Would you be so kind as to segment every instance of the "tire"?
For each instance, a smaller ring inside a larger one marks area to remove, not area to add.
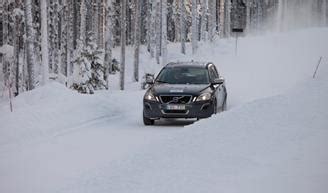
[[[214,109],[213,114],[217,114],[217,109],[218,111],[217,106],[217,100],[215,100],[214,103],[213,108],[214,106]]]
[[[144,125],[149,126],[150,125],[154,125],[154,123],[155,121],[151,119],[146,118],[143,114],[143,121]]]
[[[222,108],[222,112],[227,110],[227,95],[226,95]]]

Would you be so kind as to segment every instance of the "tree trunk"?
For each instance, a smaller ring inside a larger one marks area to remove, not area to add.
[[[93,18],[91,19],[92,25],[92,29],[89,29],[91,30],[87,32],[91,32],[93,34],[94,40],[93,38],[94,42],[98,45],[96,46],[99,47],[99,36],[98,38],[99,32],[98,34],[99,26],[99,13],[98,0],[91,0],[91,11],[92,9],[90,16]]]
[[[109,73],[110,72],[111,74],[113,70],[112,63],[112,57],[113,39],[113,15],[112,4],[112,0],[107,0],[106,11],[106,18],[105,37],[105,55],[104,64],[105,68],[104,79],[106,83],[106,89],[110,88],[109,87],[108,79]]]
[[[122,0],[121,3],[121,57],[120,78],[120,89],[123,90],[124,90],[124,86],[125,64],[125,53],[126,35],[126,0]]]
[[[98,48],[103,49],[104,47],[104,37],[105,15],[105,1],[107,0],[98,0],[98,31],[98,40],[97,45],[98,43]]]
[[[321,16],[321,22],[322,26],[326,26],[327,24],[327,1],[325,0],[323,0],[322,4],[321,13],[322,11]]]
[[[214,38],[216,30],[216,12],[215,14],[216,6],[216,0],[209,0],[209,16],[208,27],[209,25],[208,29],[209,39],[211,42],[215,39]]]
[[[9,22],[8,19],[8,6],[6,1],[4,4],[3,2],[3,9],[4,7],[2,14],[2,27],[3,29],[2,28],[3,35],[2,40],[3,45],[8,43],[8,33],[9,35],[8,22]]]
[[[75,49],[77,48],[78,34],[78,9],[79,11],[78,6],[78,2],[74,0],[73,3],[73,48]]]
[[[208,8],[207,3],[208,1],[207,0],[203,0],[202,2],[201,0],[201,8],[202,12],[201,23],[201,39],[202,41],[206,41],[207,37],[206,36],[207,18],[207,6]]]
[[[222,39],[223,36],[224,28],[225,12],[225,0],[220,0],[220,4],[219,17],[219,34]]]
[[[186,54],[186,49],[185,45],[186,37],[186,13],[184,0],[180,0],[180,25],[181,31],[180,29],[181,35],[181,52],[184,54]]]
[[[224,29],[224,35],[225,37],[229,37],[231,32],[231,19],[230,21],[231,17],[230,15],[231,11],[231,2],[232,1],[228,0],[226,1],[225,2],[225,14]]]
[[[47,5],[47,1],[43,0],[45,1],[40,1],[41,7],[41,42],[42,60],[42,83],[44,86],[47,82],[49,78],[49,60],[48,41],[48,26]]]
[[[198,38],[198,32],[197,28],[198,30],[197,23],[197,2],[196,0],[192,0],[192,51],[193,55],[196,54],[198,45],[197,46]]]
[[[138,82],[139,80],[139,56],[140,38],[140,27],[141,29],[140,20],[141,20],[140,9],[141,0],[136,0],[135,3],[135,25],[134,29],[135,33],[134,32],[135,36],[134,41],[135,46],[134,55],[134,81]]]
[[[152,25],[151,26],[152,18],[150,2],[149,1],[151,0],[147,0],[145,1],[146,11],[147,9],[146,14],[146,34],[147,48],[148,52],[151,52],[151,39],[152,39],[151,35]]]
[[[174,30],[175,35],[174,42],[178,42],[181,41],[181,28],[180,24],[181,12],[178,11],[182,9],[179,9],[179,2],[178,0],[174,0],[172,4],[173,6],[173,16],[174,24],[174,28],[175,32]]]
[[[27,50],[27,61],[28,81],[28,90],[30,90],[34,89],[36,85],[35,74],[35,63],[34,44],[34,35],[33,26],[32,5],[32,1],[30,0],[24,0],[25,14],[26,37]]]
[[[156,40],[156,8],[157,2],[154,0],[151,1],[152,6],[151,13],[151,35],[150,52],[152,58],[153,58],[155,54]]]
[[[161,5],[160,0],[157,0],[156,3],[156,22],[155,24],[156,28],[155,26],[156,36],[156,61],[158,65],[160,63],[161,49]]]
[[[167,61],[167,0],[162,0],[162,64],[163,66],[166,65]]]
[[[19,45],[20,35],[19,27],[20,21],[19,16],[15,16],[13,31],[14,38],[13,43],[14,47],[14,51],[15,73],[15,89],[16,87],[15,95],[16,97],[19,93],[19,61],[20,49]],[[0,65],[0,71],[2,72],[3,69],[2,69]]]
[[[251,30],[251,0],[246,0],[246,31],[245,29],[246,33],[249,33]]]
[[[73,29],[74,28],[73,24],[74,18],[73,20],[74,15],[71,11],[73,8],[74,10],[72,1],[67,0],[67,4],[66,9],[65,11],[67,16],[66,36],[66,40],[67,44],[66,49],[66,86],[70,87],[71,85],[71,70],[72,68],[71,63],[72,51],[74,46]]]

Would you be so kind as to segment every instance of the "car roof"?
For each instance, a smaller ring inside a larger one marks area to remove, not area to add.
[[[205,62],[195,61],[185,61],[183,62],[172,62],[168,63],[165,67],[194,67],[207,68],[208,65],[213,63],[209,62]]]

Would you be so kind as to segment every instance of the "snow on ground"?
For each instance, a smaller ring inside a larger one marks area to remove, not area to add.
[[[220,40],[211,45],[203,43],[195,60],[214,61],[226,79],[229,95],[229,111],[217,115],[189,126],[181,127],[186,122],[164,122],[152,127],[144,127],[141,119],[143,91],[139,91],[140,83],[132,83],[132,48],[127,53],[127,69],[126,82],[127,91],[118,91],[117,76],[111,76],[111,91],[99,91],[93,95],[81,95],[70,90],[55,82],[22,94],[14,100],[14,113],[10,113],[6,96],[0,97],[0,192],[13,193],[37,193],[54,192],[58,193],[107,192],[247,192],[292,192],[305,193],[310,192],[323,193],[327,191],[328,167],[328,154],[326,150],[328,135],[328,101],[328,79],[325,75],[328,71],[328,29],[310,29],[299,31],[255,37],[240,38],[238,56],[234,55],[234,39]],[[143,51],[140,76],[145,72],[156,73],[161,67]],[[189,54],[185,56],[179,54],[179,44],[170,44],[169,57],[171,61],[193,59]],[[320,56],[325,56],[315,80],[312,75]],[[119,57],[117,50],[113,53]]]
[[[147,148],[130,154],[121,159],[111,162],[92,171],[88,171],[72,185],[60,190],[59,192],[118,192],[122,193],[129,192],[196,192],[225,192],[262,193],[291,192],[306,193],[310,192],[323,193],[327,192],[328,166],[328,152],[326,151],[328,134],[328,114],[327,110],[328,86],[327,78],[320,80],[309,80],[296,87],[284,94],[254,101],[207,120],[201,121],[153,144]]]

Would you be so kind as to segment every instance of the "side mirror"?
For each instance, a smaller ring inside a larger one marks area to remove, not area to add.
[[[219,77],[219,78],[214,79],[212,82],[213,85],[222,84],[224,83],[225,79],[223,77]]]
[[[146,83],[149,84],[154,84],[154,77],[152,76],[147,76],[146,79]]]

